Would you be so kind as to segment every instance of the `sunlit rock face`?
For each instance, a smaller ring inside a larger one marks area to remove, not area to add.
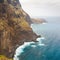
[[[14,54],[16,48],[21,45],[26,41],[35,41],[37,37],[37,36],[32,30],[30,27],[30,20],[29,22],[30,18],[29,15],[24,12],[19,2],[19,0],[0,0],[0,55],[4,55],[8,57],[8,58],[12,58]]]

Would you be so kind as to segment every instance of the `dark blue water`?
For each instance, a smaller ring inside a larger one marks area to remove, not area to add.
[[[36,34],[40,35],[46,38],[44,39],[42,39],[42,43],[46,44],[44,45],[45,46],[39,45],[36,43],[27,44],[24,48],[22,48],[23,51],[22,51],[23,52],[17,55],[18,59],[19,60],[60,60],[60,24],[52,24],[46,23],[48,24],[36,24],[32,25],[33,31],[37,33]],[[21,48],[20,49],[19,51],[21,51]],[[32,46],[33,44],[34,46],[35,47]],[[19,53],[20,52],[18,52],[18,53]]]
[[[45,37],[46,41],[43,42],[48,46],[45,46],[42,50],[44,51],[40,51],[44,53],[43,54],[45,57],[46,58],[42,57],[45,58],[40,60],[60,60],[60,24],[53,24],[55,23],[51,24],[47,23],[48,24],[39,24],[41,25],[37,24],[33,25],[33,30],[39,35],[41,35]],[[36,28],[36,26],[37,26],[37,27]]]

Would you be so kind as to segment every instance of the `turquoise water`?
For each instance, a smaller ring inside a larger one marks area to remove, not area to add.
[[[33,25],[33,29],[38,35],[41,35],[45,37],[46,41],[43,42],[46,44],[45,48],[43,48],[44,51],[41,52],[45,52],[43,53],[45,57],[45,59],[43,59],[43,60],[60,60],[60,24],[50,24],[50,23],[47,23],[47,24],[40,24],[40,25],[38,24]],[[42,60],[42,59],[41,60]]]
[[[36,32],[36,34],[40,35],[44,38],[40,39],[40,41],[36,43],[34,42],[30,43],[32,42],[24,43],[24,45],[20,46],[17,50],[15,56],[15,60],[60,60],[60,24],[52,24],[48,23],[46,24],[33,24],[32,27],[34,32]],[[39,46],[39,44],[40,44],[40,45]]]

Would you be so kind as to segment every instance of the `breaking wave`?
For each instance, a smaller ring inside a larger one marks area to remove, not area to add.
[[[32,53],[33,55],[32,50],[34,50],[34,52],[38,52],[36,51],[37,49],[36,48],[39,46],[40,47],[40,46],[45,46],[45,44],[42,41],[46,39],[44,37],[38,38],[36,39],[37,42],[34,42],[32,41],[32,42],[24,42],[25,43],[17,48],[15,52],[15,55],[14,55],[14,60],[24,60],[24,58],[22,58],[21,56],[28,56],[26,55],[27,52]],[[30,50],[31,50],[31,51]],[[30,51],[30,52],[29,51]],[[24,54],[25,54],[25,55]]]

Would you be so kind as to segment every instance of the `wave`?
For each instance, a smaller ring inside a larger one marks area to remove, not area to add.
[[[45,38],[43,37],[39,38],[37,38],[36,41],[38,42],[32,42],[34,41],[30,42],[24,42],[24,44],[18,47],[15,52],[14,59],[15,60],[19,60],[18,56],[20,56],[23,52],[24,54],[24,48],[31,46],[33,48],[37,47],[38,46],[45,46],[45,44],[41,42],[43,41],[41,40],[45,40]]]
[[[40,37],[42,38],[38,38],[35,40],[39,42],[38,43],[37,45],[41,46],[45,46],[45,44],[41,42],[43,41],[41,40],[45,40],[45,37]]]

